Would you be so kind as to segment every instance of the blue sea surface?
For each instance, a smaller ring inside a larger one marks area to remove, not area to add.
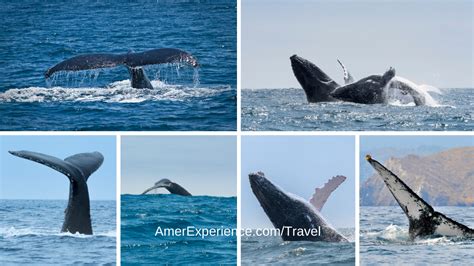
[[[264,264],[273,265],[306,265],[315,264],[319,265],[323,264],[334,265],[355,265],[355,253],[354,228],[343,228],[338,230],[342,234],[348,238],[351,242],[341,243],[318,242],[300,241],[283,241],[280,237],[274,236],[262,236],[242,237],[241,258],[242,265],[260,265]]]
[[[0,265],[18,264],[27,265],[50,265],[83,264],[116,265],[116,201],[90,201],[93,235],[88,235],[65,233],[60,233],[64,219],[64,210],[67,205],[67,200],[0,200]]]
[[[413,106],[395,103],[390,104],[376,104],[370,105],[340,102],[308,103],[303,89],[242,89],[242,130],[250,131],[365,131],[474,131],[474,89],[443,89],[441,95],[433,95],[436,106]]]
[[[231,229],[236,228],[237,216],[236,197],[224,197],[194,196],[190,197],[168,194],[160,194],[156,195],[121,195],[121,265],[142,264],[184,264],[188,265],[201,264],[237,264],[237,241],[236,236],[213,236],[203,237],[191,234],[182,236],[171,236],[155,235],[159,226],[162,230],[174,228],[183,229],[189,226],[197,229],[208,228],[227,228]]]
[[[0,59],[0,130],[87,130],[94,131],[109,130],[139,131],[150,130],[176,131],[203,130],[236,130],[236,57],[236,11],[236,1],[189,1],[169,0],[147,1],[96,1],[90,0],[68,1],[0,1]],[[122,66],[110,69],[92,70],[59,74],[46,81],[44,75],[47,69],[64,60],[77,55],[91,53],[115,53],[140,52],[156,48],[178,48],[193,54],[201,65],[196,71],[188,66],[173,64],[145,67],[145,71],[152,82],[154,90],[131,88],[127,69]]]
[[[431,265],[435,264],[454,265],[472,265],[473,260],[474,240],[451,237],[437,237],[417,239],[414,241],[409,241],[408,228],[408,219],[399,206],[379,207],[372,207],[360,206],[360,259],[361,265],[376,265],[387,264],[410,265]],[[471,228],[474,228],[474,207],[433,207],[438,211],[444,214],[450,218]]]

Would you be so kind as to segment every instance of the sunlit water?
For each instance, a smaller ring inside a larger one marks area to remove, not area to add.
[[[473,257],[474,243],[474,239],[465,239],[453,237],[436,237],[417,239],[414,241],[409,241],[408,226],[408,219],[399,206],[381,207],[369,207],[361,206],[360,211],[360,259],[361,265],[378,265],[382,264],[415,265],[430,265],[434,264],[457,265],[471,265]],[[450,218],[471,228],[474,228],[474,207],[435,207],[436,210],[446,215]]]
[[[67,200],[0,200],[0,264],[5,265],[17,264],[28,265],[38,264],[43,265],[86,264],[116,265],[116,222],[115,201],[91,201],[91,212],[93,235],[60,233],[64,219],[64,210],[67,205]]]
[[[242,130],[251,131],[308,131],[312,130],[331,131],[357,131],[361,130],[384,131],[433,131],[444,130],[469,131],[474,129],[474,89],[443,89],[441,94],[432,95],[436,102],[436,106],[415,106],[411,104],[398,101],[393,101],[388,104],[375,104],[371,105],[342,102],[307,103],[306,97],[302,89],[242,89]]]
[[[186,228],[190,226],[197,228],[236,228],[237,214],[235,197],[224,197],[194,196],[190,197],[168,194],[161,194],[157,195],[121,195],[121,265],[140,264],[184,264],[188,265],[201,264],[236,264],[237,252],[237,240],[235,235],[223,236],[225,235],[202,237],[196,235],[173,236],[155,235],[159,226],[162,230],[169,228]]]
[[[0,11],[0,19],[2,26],[0,33],[0,72],[0,130],[202,130],[236,130],[236,1],[213,1],[195,2],[191,1],[103,2],[81,0],[69,3],[28,1],[16,2],[3,2]],[[200,67],[196,72],[189,66],[166,65],[145,67],[145,70],[156,90],[143,90],[131,88],[127,69],[122,66],[116,68],[72,73],[60,73],[45,81],[44,74],[46,69],[70,57],[87,53],[126,53],[131,50],[138,52],[165,47],[179,48],[189,52],[199,60]]]

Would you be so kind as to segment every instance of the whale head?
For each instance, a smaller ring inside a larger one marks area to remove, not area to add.
[[[263,172],[258,172],[249,174],[249,179],[252,190],[258,201],[273,223],[279,223],[280,220],[283,221],[287,219],[285,217],[287,214],[285,210],[290,209],[293,204],[294,199],[290,197],[282,190],[266,178]]]
[[[304,90],[307,96],[308,102],[315,102],[328,101],[335,100],[328,94],[332,91],[339,86],[339,85],[328,76],[319,68],[311,62],[295,54],[296,55],[291,56],[290,59],[293,72],[296,78]]]
[[[307,240],[316,241],[321,239],[314,238],[307,236],[298,236],[285,230],[284,228],[316,228],[318,227],[326,229],[324,233],[331,234],[332,229],[328,229],[327,224],[314,207],[298,197],[285,192],[266,178],[262,172],[258,172],[249,174],[249,179],[252,191],[258,200],[263,209],[274,226],[284,232],[281,236],[283,240],[287,241],[300,240]],[[340,240],[336,235],[334,239]]]

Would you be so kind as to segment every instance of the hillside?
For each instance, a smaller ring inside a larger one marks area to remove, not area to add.
[[[392,157],[382,163],[400,178],[419,195],[431,205],[444,206],[474,206],[474,147],[463,147],[451,149],[425,156],[409,155],[399,158]],[[384,206],[397,204],[380,177],[376,173],[362,183],[360,193],[361,205],[366,206]]]

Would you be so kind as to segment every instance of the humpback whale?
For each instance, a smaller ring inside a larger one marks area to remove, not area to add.
[[[391,68],[382,75],[371,75],[356,82],[353,82],[341,87],[337,88],[330,93],[331,96],[337,99],[358,103],[366,104],[370,104],[383,103],[386,101],[385,93],[384,89],[391,80],[395,75],[395,69]]]
[[[198,67],[199,65],[197,59],[190,54],[179,49],[171,48],[162,48],[160,49],[155,49],[143,52],[122,54],[108,54],[104,53],[100,54],[88,54],[76,56],[63,61],[48,69],[45,73],[45,78],[47,79],[57,72],[62,71],[76,71],[103,68],[115,67],[121,65],[126,66],[129,71],[132,88],[142,88],[153,89],[150,81],[144,71],[143,66],[155,64],[174,63],[185,63],[189,64],[193,67]]]
[[[397,176],[377,161],[373,159],[370,155],[366,155],[366,159],[369,163],[378,173],[382,177],[385,184],[400,206],[408,218],[409,222],[409,235],[411,240],[413,240],[417,237],[421,237],[434,235],[449,236],[457,236],[474,238],[474,230],[462,224],[455,221],[441,213],[434,210],[432,206],[431,206],[420,197]]]
[[[164,178],[166,179],[162,179],[154,184],[155,185],[151,187],[144,191],[142,194],[143,195],[154,189],[160,188],[164,188],[168,190],[171,194],[175,194],[183,196],[193,196],[188,191],[178,184],[173,182],[168,179]]]
[[[70,156],[62,160],[58,158],[40,153],[28,151],[9,151],[10,154],[45,165],[63,174],[68,178],[70,182],[69,199],[61,232],[65,232],[85,234],[89,235],[93,234],[90,213],[90,202],[87,181],[91,174],[93,173],[102,165],[104,158],[102,154],[98,152],[86,153],[81,153]]]
[[[280,229],[282,239],[285,241],[316,241],[339,242],[345,242],[349,241],[339,233],[328,223],[325,220],[319,212],[333,190],[341,183],[345,180],[345,177],[339,176],[333,178],[325,184],[323,188],[317,189],[310,202],[291,195],[285,192],[266,178],[263,172],[259,172],[249,174],[249,181],[253,192],[265,212],[275,228]],[[316,228],[320,228],[320,235],[316,236],[308,234],[296,234],[291,230],[284,230],[289,227],[296,229],[301,229],[308,230]]]
[[[292,68],[295,76],[305,92],[308,102],[312,103],[321,102],[342,101],[359,103],[364,104],[370,104],[385,103],[387,98],[386,92],[386,88],[396,88],[406,94],[410,94],[416,105],[424,105],[426,101],[424,96],[415,89],[414,85],[399,77],[395,77],[395,69],[391,68],[381,75],[372,75],[355,82],[353,77],[347,70],[340,60],[337,60],[343,69],[345,85],[341,86],[331,78],[318,67],[310,61],[296,55],[290,57]]]
[[[416,89],[417,85],[401,77],[395,76],[385,85],[389,88],[399,89],[403,94],[410,94],[416,106],[425,105],[426,103],[425,95],[423,95]],[[341,87],[330,93],[333,96],[343,101],[345,97],[351,99],[354,97],[350,95],[359,93],[352,90],[357,90],[357,88],[353,88],[356,86],[350,86],[346,87]],[[354,79],[343,63],[338,59],[338,62],[341,66],[343,70],[345,84],[346,86],[350,84],[354,83]],[[381,96],[384,92],[380,92]],[[380,89],[383,90],[384,86]],[[339,96],[335,94],[341,95]]]

